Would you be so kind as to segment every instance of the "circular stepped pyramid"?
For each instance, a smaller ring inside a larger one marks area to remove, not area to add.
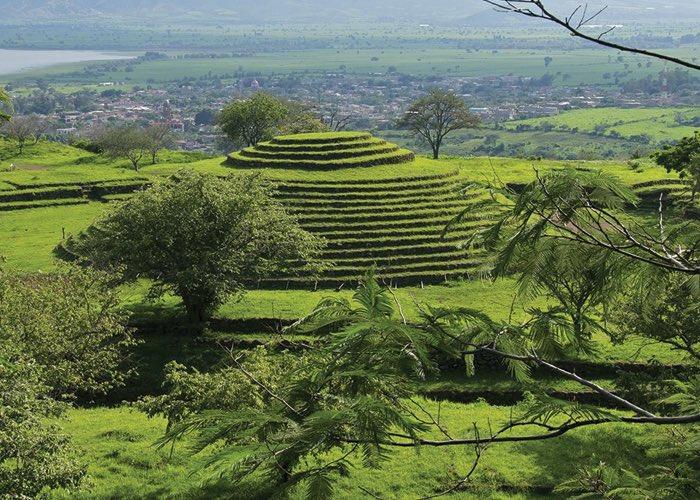
[[[303,134],[278,137],[268,142],[264,142],[229,155],[229,163],[237,167],[263,168],[268,167],[279,168],[332,169],[356,167],[366,167],[404,163],[414,160],[414,155],[410,150],[401,149],[396,145],[374,137],[370,133],[360,132],[337,132],[333,133]]]
[[[330,266],[318,277],[285,275],[260,285],[267,287],[337,287],[347,283],[350,287],[374,265],[382,278],[395,285],[412,285],[443,282],[447,279],[476,275],[490,268],[490,259],[483,252],[464,249],[459,245],[477,229],[486,226],[498,213],[486,191],[475,189],[465,192],[457,170],[441,164],[415,162],[413,153],[361,132],[283,136],[231,155],[230,162],[237,167],[273,168],[277,196],[305,229],[325,239],[327,244],[320,258]],[[334,172],[326,179],[318,175],[285,175],[280,169],[311,170]],[[470,210],[464,220],[443,238],[442,234],[447,224],[466,208]],[[349,167],[377,167],[358,170]],[[379,165],[392,165],[388,169]]]

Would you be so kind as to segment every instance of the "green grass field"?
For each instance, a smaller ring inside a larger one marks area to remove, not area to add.
[[[700,117],[700,108],[596,108],[591,109],[567,111],[557,116],[510,122],[505,126],[512,128],[517,128],[519,124],[541,129],[546,123],[558,128],[565,127],[569,129],[575,128],[583,132],[591,133],[596,131],[600,134],[608,136],[618,134],[623,137],[648,135],[656,142],[675,141],[685,137],[692,136],[698,127],[679,124]]]
[[[125,408],[72,410],[67,420],[60,423],[64,430],[72,436],[90,466],[88,472],[93,485],[89,490],[70,498],[230,498],[231,492],[225,491],[226,483],[208,483],[202,491],[200,487],[206,477],[201,474],[192,474],[192,466],[207,458],[202,456],[191,459],[185,452],[186,442],[176,446],[171,458],[169,448],[158,450],[154,444],[164,431],[165,423],[162,419],[149,420],[141,413]],[[576,472],[573,464],[580,462],[589,465],[597,465],[598,457],[605,457],[622,467],[638,470],[653,463],[653,457],[645,456],[645,443],[666,431],[651,427],[630,429],[624,425],[613,424],[599,429],[576,431],[560,439],[528,445],[518,444],[495,446],[487,451],[469,489],[453,494],[447,498],[534,498],[547,495],[554,486]],[[345,499],[364,498],[369,491],[384,498],[414,498],[436,493],[449,487],[470,467],[473,454],[472,449],[457,447],[453,449],[421,449],[418,456],[414,450],[400,450],[392,455],[381,470],[374,471],[360,468],[358,456],[353,461],[356,465],[350,478],[339,480],[334,498]],[[463,404],[444,402],[439,405],[443,423],[460,436],[472,435],[474,423],[485,433],[490,426],[495,428],[505,423],[517,408],[491,406],[485,403]],[[234,498],[265,498],[265,484],[256,476],[234,489]],[[422,405],[435,411],[437,403],[422,400]],[[295,499],[305,498],[302,490],[291,495]]]

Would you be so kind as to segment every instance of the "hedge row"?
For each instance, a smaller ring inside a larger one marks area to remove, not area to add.
[[[447,193],[440,193],[421,196],[417,195],[411,197],[395,198],[386,198],[359,200],[311,200],[288,198],[284,199],[285,207],[291,210],[298,211],[312,211],[316,210],[321,211],[331,210],[342,211],[354,211],[368,209],[389,210],[393,207],[410,206],[422,204],[461,203],[467,203],[470,201],[461,197],[456,193],[447,191]]]
[[[663,185],[689,185],[688,181],[684,179],[657,179],[659,180],[648,181],[635,184],[632,185],[632,189],[636,190],[641,189],[647,187]]]
[[[89,204],[89,200],[82,198],[69,199],[44,200],[25,202],[18,202],[0,203],[0,211],[4,212],[28,209],[44,208],[48,207],[69,206]]]
[[[0,192],[0,203],[27,201],[47,200],[71,198],[78,198],[83,196],[83,190],[78,186],[70,187],[58,187],[35,189],[29,189],[10,191],[6,191]]]
[[[270,142],[265,142],[259,143],[254,147],[260,151],[277,152],[297,152],[302,151],[307,152],[311,151],[315,152],[328,151],[339,151],[345,149],[354,149],[386,144],[388,142],[374,137],[370,140],[343,142],[314,144],[310,143],[298,144],[278,144]]]
[[[310,169],[329,170],[341,168],[353,168],[368,167],[406,163],[415,160],[415,155],[407,150],[398,150],[390,154],[365,157],[358,159],[327,161],[329,162],[307,160],[303,161],[279,160],[251,160],[237,153],[229,155],[229,163],[234,166],[246,168],[279,168]]]

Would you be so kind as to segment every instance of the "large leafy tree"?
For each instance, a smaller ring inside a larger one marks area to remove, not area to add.
[[[689,180],[692,186],[692,193],[691,202],[695,201],[696,195],[700,188],[700,132],[697,130],[693,136],[682,138],[676,145],[670,146],[665,146],[662,151],[658,152],[653,156],[657,163],[666,168],[667,172],[675,171],[679,173],[681,178]]]
[[[147,155],[151,154],[155,158],[163,143],[156,144],[154,137],[144,129],[134,124],[126,124],[128,125],[111,126],[97,130],[94,134],[93,142],[104,154],[113,159],[128,159],[135,171],[139,170],[141,163]]]
[[[180,297],[191,320],[196,324],[206,320],[215,309],[232,295],[245,289],[249,284],[286,272],[294,272],[313,268],[320,241],[301,228],[297,222],[272,195],[270,187],[258,176],[232,176],[224,179],[191,171],[180,171],[173,179],[158,183],[117,206],[67,246],[100,268],[122,269],[127,280],[146,278],[152,280],[151,297],[158,297],[169,291]]]
[[[93,395],[102,394],[125,381],[129,374],[124,365],[127,360],[128,348],[135,343],[126,326],[126,316],[120,309],[112,278],[104,273],[70,266],[60,272],[41,274],[23,274],[4,272],[0,275],[0,342],[18,345],[22,353],[41,369],[42,379],[56,399],[70,398],[77,393]]]
[[[227,105],[221,112],[218,118],[218,124],[221,129],[234,143],[249,146],[255,145],[259,142],[273,137],[287,118],[289,114],[289,109],[285,102],[266,92],[257,92],[248,99],[235,101]]]
[[[452,92],[437,88],[431,90],[428,94],[413,103],[398,122],[398,126],[409,130],[430,146],[435,159],[439,158],[440,149],[446,136],[457,130],[476,127],[480,123],[480,119],[471,113],[462,99]]]
[[[0,496],[11,498],[34,497],[47,488],[75,488],[80,484],[86,469],[68,440],[50,420],[62,415],[71,400],[80,394],[84,396],[102,393],[110,388],[123,383],[129,372],[123,365],[129,347],[133,342],[125,325],[126,317],[119,310],[111,279],[106,275],[86,269],[70,267],[51,274],[23,274],[0,271]]]

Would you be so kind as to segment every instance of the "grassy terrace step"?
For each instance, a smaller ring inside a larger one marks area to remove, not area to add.
[[[79,186],[74,186],[37,188],[25,189],[18,189],[10,191],[4,191],[0,192],[0,203],[19,202],[23,202],[41,200],[50,200],[70,198],[78,198],[83,196],[83,189]]]
[[[320,224],[330,224],[339,223],[346,224],[365,223],[369,224],[377,222],[402,221],[406,222],[419,221],[427,219],[432,219],[444,216],[452,218],[464,209],[464,207],[457,206],[450,208],[445,208],[441,207],[436,209],[418,210],[413,210],[405,212],[366,214],[361,213],[356,215],[338,214],[318,214],[310,215],[302,214],[297,217],[302,226]]]
[[[447,192],[434,195],[418,195],[408,198],[399,198],[395,199],[389,198],[362,200],[351,200],[341,201],[323,199],[321,200],[285,199],[285,207],[289,210],[295,212],[308,212],[312,213],[318,211],[354,212],[367,209],[386,210],[388,211],[398,207],[411,207],[430,204],[441,205],[454,203],[469,204],[469,200],[463,198],[456,192]]]
[[[305,151],[285,152],[277,152],[261,151],[254,148],[247,148],[240,151],[241,156],[254,159],[269,160],[289,160],[293,161],[306,160],[312,160],[325,161],[340,160],[370,156],[381,155],[397,151],[400,148],[394,144],[387,143],[383,145],[376,145],[360,148],[314,152]]]
[[[341,222],[317,224],[313,223],[302,224],[306,230],[323,234],[341,231],[348,233],[353,232],[368,234],[373,231],[378,231],[390,229],[395,229],[432,228],[432,231],[440,231],[455,217],[452,215],[445,215],[431,218],[407,218],[395,221],[389,221],[367,222],[362,224]],[[487,221],[496,216],[498,212],[488,212],[484,213],[468,215],[464,217],[464,222],[481,221]]]
[[[8,181],[4,181],[14,186],[18,189],[39,189],[55,187],[72,187],[76,186],[86,188],[97,186],[106,186],[126,184],[147,184],[151,181],[146,177],[139,177],[107,179],[81,182],[49,182],[35,183]]]
[[[394,249],[398,251],[408,249],[418,251],[423,246],[428,247],[433,246],[438,247],[449,246],[453,247],[465,241],[476,229],[485,227],[484,222],[475,222],[465,225],[461,225],[458,230],[449,232],[443,239],[441,234],[442,228],[435,227],[430,229],[428,234],[405,235],[397,231],[394,236],[387,237],[383,236],[370,238],[344,238],[342,234],[337,238],[328,240],[324,253],[343,252],[347,255],[357,252],[370,252]]]
[[[318,160],[299,160],[277,159],[254,159],[246,157],[239,152],[229,155],[229,162],[234,166],[246,168],[285,168],[306,169],[329,170],[343,168],[369,167],[374,166],[405,163],[415,160],[415,155],[411,151],[403,149],[399,149],[390,153],[362,156],[354,158],[330,160],[326,161]]]
[[[321,257],[325,260],[338,261],[343,259],[364,258],[390,257],[400,255],[432,255],[449,253],[460,249],[462,239],[457,239],[450,241],[422,243],[421,240],[415,240],[406,244],[394,244],[376,247],[363,247],[347,248],[331,250],[324,250]],[[469,254],[481,254],[483,251],[469,250]]]
[[[344,241],[355,241],[370,244],[377,242],[383,246],[386,240],[397,240],[402,237],[431,237],[436,238],[440,236],[446,225],[445,220],[438,223],[421,225],[411,228],[395,227],[372,229],[366,229],[354,232],[346,228],[316,229],[311,231],[331,241],[332,246],[333,240]],[[469,229],[473,230],[487,226],[496,216],[484,217],[474,221],[463,222],[454,228],[454,234],[460,234]]]
[[[374,264],[381,268],[403,268],[406,266],[425,264],[432,268],[437,265],[440,266],[456,261],[462,261],[465,259],[478,259],[482,263],[485,259],[485,255],[481,252],[470,252],[458,249],[452,249],[451,251],[439,253],[408,255],[397,255],[385,257],[375,257],[365,256],[360,258],[333,260],[334,268],[352,268],[360,270],[368,268]]]
[[[340,143],[372,139],[372,135],[368,132],[329,132],[325,133],[311,133],[279,136],[269,141],[274,144],[317,144]]]
[[[326,143],[317,144],[313,143],[289,144],[281,144],[270,142],[263,142],[259,143],[254,147],[259,151],[284,153],[289,152],[311,151],[315,152],[332,151],[339,151],[351,149],[368,148],[368,147],[386,145],[387,141],[377,138],[373,138],[369,140],[362,140],[342,142]]]
[[[414,275],[439,277],[452,273],[464,276],[469,271],[473,271],[477,269],[486,269],[489,267],[487,262],[481,258],[475,258],[473,259],[457,259],[444,262],[424,262],[409,264],[385,266],[378,266],[377,271],[380,276],[385,277],[416,276]],[[352,280],[362,277],[366,272],[367,266],[359,267],[352,266],[348,267],[344,267],[336,266],[325,272],[323,278],[333,278],[337,280]],[[282,276],[280,280],[293,279]]]
[[[354,179],[332,180],[314,180],[296,179],[292,180],[288,179],[278,179],[273,181],[291,185],[309,185],[350,186],[362,186],[384,184],[392,185],[415,181],[427,181],[439,179],[454,178],[458,177],[460,173],[455,169],[436,174],[401,176],[386,178]]]
[[[294,185],[282,183],[276,185],[276,190],[282,193],[327,194],[325,193],[338,194],[362,192],[364,193],[384,192],[421,191],[429,191],[434,188],[445,187],[452,187],[457,189],[456,183],[448,179],[439,179],[428,181],[419,179],[415,181],[398,183],[391,185],[384,184],[376,185],[372,183],[361,186],[353,185],[349,186],[329,185]]]
[[[414,210],[461,209],[467,208],[469,205],[465,200],[455,199],[450,201],[446,201],[441,203],[437,201],[423,202],[423,200],[417,200],[413,203],[403,203],[396,205],[385,205],[381,206],[373,205],[364,205],[357,207],[339,207],[323,205],[312,207],[287,207],[288,211],[303,216],[328,215],[332,214],[338,217],[378,214],[403,213]]]
[[[357,201],[364,200],[386,200],[413,199],[424,196],[437,196],[443,194],[449,194],[456,195],[455,185],[450,184],[432,188],[428,190],[418,189],[397,192],[393,191],[387,191],[365,192],[360,190],[337,193],[307,193],[299,192],[279,193],[280,198],[287,201],[303,200],[321,202],[325,201],[332,202],[343,202],[353,200]]]
[[[63,199],[57,199],[13,202],[0,203],[0,212],[5,212],[18,210],[33,209],[47,207],[69,206],[80,205],[84,205],[89,203],[89,200],[84,198],[65,198]]]

